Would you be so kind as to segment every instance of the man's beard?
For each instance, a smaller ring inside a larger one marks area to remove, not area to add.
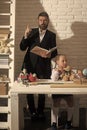
[[[41,24],[43,25],[39,25],[39,28],[42,30],[46,30],[48,26],[49,25],[47,25]]]

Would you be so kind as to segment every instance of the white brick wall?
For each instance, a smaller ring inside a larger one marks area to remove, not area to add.
[[[23,35],[27,24],[29,24],[31,28],[32,27],[36,27],[37,25],[37,17],[38,13],[44,10],[47,11],[50,17],[50,21],[49,28],[56,33],[57,37],[57,41],[58,49],[59,53],[63,53],[66,54],[69,60],[69,62],[73,67],[82,69],[86,67],[87,67],[87,55],[86,57],[87,49],[87,7],[87,1],[85,0],[36,0],[16,0],[16,35],[15,52],[16,50],[15,57],[15,77],[17,77],[20,72],[21,65],[24,57],[25,53],[20,51],[19,46],[20,41]]]
[[[69,62],[72,67],[77,68],[83,69],[83,68],[87,67],[87,0],[16,0],[16,7],[15,14],[16,12],[15,29],[16,27],[15,34],[16,35],[15,40],[15,80],[19,74],[21,70],[21,66],[23,61],[23,58],[25,54],[25,52],[20,51],[19,46],[20,42],[27,24],[31,25],[29,26],[32,27],[36,27],[37,25],[37,17],[38,13],[45,10],[46,11],[47,11],[50,17],[50,20],[49,29],[55,32],[57,36],[57,38],[58,52],[66,54]],[[3,4],[0,4],[0,13],[2,13],[2,9],[4,9],[4,12],[8,12],[9,10],[9,4],[6,8]],[[0,18],[0,25],[4,24],[9,23],[8,17],[5,19],[4,17],[3,20],[1,15]],[[2,1],[4,0],[0,0]],[[15,0],[11,0],[13,1]],[[0,31],[1,33],[1,29]]]

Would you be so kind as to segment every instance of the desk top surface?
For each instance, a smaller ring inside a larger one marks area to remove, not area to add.
[[[38,82],[32,82],[26,85],[25,85],[22,83],[14,82],[13,87],[12,87],[10,92],[12,93],[25,94],[29,94],[27,93],[34,94],[87,94],[87,84],[77,84],[70,81],[68,82],[53,82],[50,80],[42,80]]]

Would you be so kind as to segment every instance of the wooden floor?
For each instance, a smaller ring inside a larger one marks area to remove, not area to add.
[[[46,120],[44,121],[39,120],[41,121],[31,121],[29,114],[28,116],[25,116],[25,121],[24,119],[25,123],[25,127],[24,130],[51,130],[50,123],[51,125],[50,120],[50,109],[46,109],[45,112]],[[78,128],[73,128],[69,130],[87,130],[85,127],[86,127],[85,122],[86,118],[85,120],[85,109],[81,109],[80,112],[80,117],[79,121],[80,123],[80,127]],[[60,120],[60,124],[61,124],[61,120],[63,124],[66,119],[63,119],[62,118],[64,115],[64,118],[66,118],[66,113],[64,112],[62,112],[62,115]],[[64,130],[60,128],[59,128],[58,130]]]

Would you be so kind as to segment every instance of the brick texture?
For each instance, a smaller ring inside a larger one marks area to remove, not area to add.
[[[43,11],[47,11],[50,17],[50,20],[49,29],[55,32],[57,37],[57,39],[58,53],[62,53],[66,55],[71,66],[77,69],[82,69],[87,68],[87,0],[16,0],[16,8],[15,13],[16,11],[15,28],[15,71],[15,80],[19,74],[21,70],[21,67],[25,53],[25,52],[20,51],[19,44],[21,40],[24,33],[25,27],[26,29],[27,24],[29,24],[31,28],[36,27],[37,27],[37,16],[39,12]],[[3,10],[4,8],[4,13],[9,12],[9,5],[5,6],[3,6],[3,0],[0,1],[2,2],[0,5],[0,13],[3,13],[2,8]],[[5,24],[9,24],[8,15],[6,18],[2,18],[2,16],[0,16],[0,25]]]
[[[20,51],[19,44],[21,40],[24,33],[25,29],[28,23],[31,28],[36,27],[37,27],[37,17],[39,12],[43,11],[47,11],[49,15],[50,18],[49,29],[55,32],[57,37],[58,54],[59,53],[61,53],[66,54],[70,65],[73,65],[71,66],[78,69],[82,69],[87,67],[87,32],[87,1],[85,0],[20,0],[16,0],[16,8],[15,13],[16,11],[15,28],[15,71],[15,79],[19,74],[21,70],[21,67],[25,53],[25,52]],[[1,15],[0,25],[8,25],[9,23],[9,16],[3,16]],[[9,13],[9,4],[4,5],[2,0],[1,0],[0,9],[0,13],[2,13],[3,11],[2,9],[4,8],[4,14],[5,12]],[[1,33],[1,28],[0,31]]]
[[[20,70],[24,55],[25,55],[25,52],[21,52],[19,48],[19,44],[22,37],[27,24],[29,24],[31,28],[33,27],[37,27],[37,17],[38,13],[45,10],[46,11],[47,11],[50,17],[50,20],[49,29],[55,32],[57,37],[57,41],[58,51],[60,53],[66,54],[70,65],[72,65],[72,67],[82,69],[87,67],[87,55],[86,57],[87,51],[87,9],[87,1],[85,0],[43,0],[21,0],[22,1],[18,0],[16,2],[16,35],[15,52],[16,50],[15,57],[15,77],[17,77],[20,72]]]

